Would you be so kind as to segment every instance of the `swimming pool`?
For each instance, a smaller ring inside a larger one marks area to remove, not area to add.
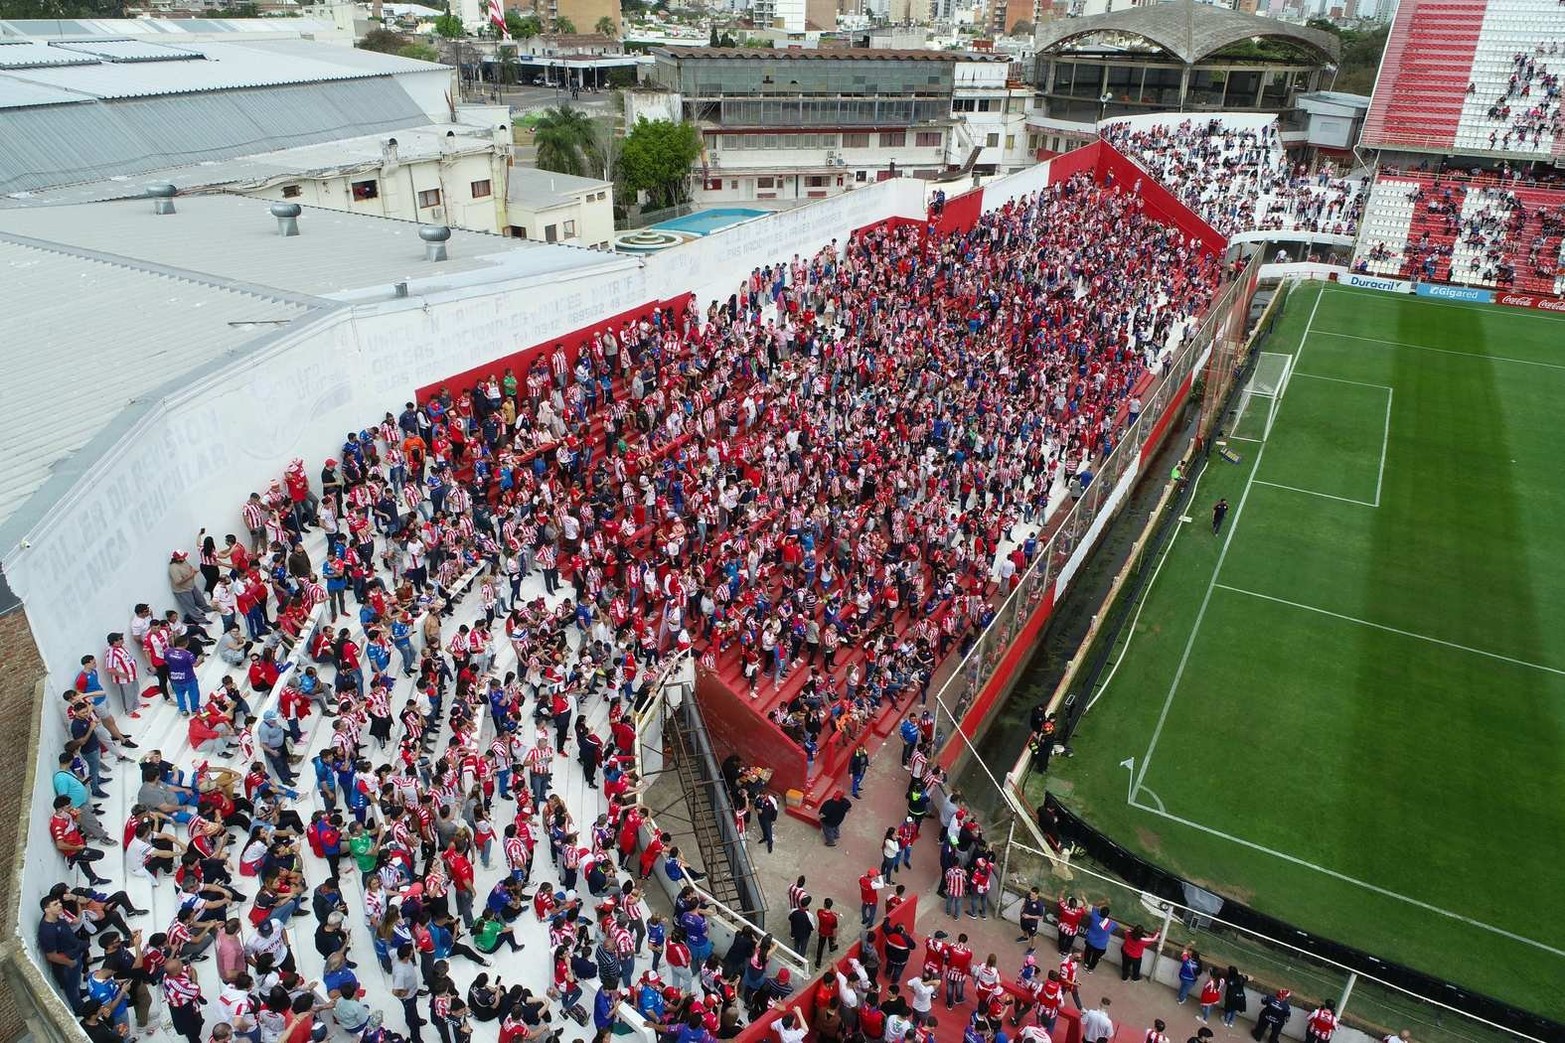
[[[649,227],[687,232],[705,236],[738,223],[770,213],[770,211],[745,208],[715,208],[696,211],[687,215],[657,223]]]

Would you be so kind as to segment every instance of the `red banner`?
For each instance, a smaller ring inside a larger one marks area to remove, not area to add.
[[[1565,299],[1534,294],[1504,292],[1496,294],[1495,302],[1505,306],[1536,309],[1554,312],[1565,312]]]

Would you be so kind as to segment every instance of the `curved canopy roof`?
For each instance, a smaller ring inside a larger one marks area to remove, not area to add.
[[[1138,37],[1187,63],[1194,63],[1225,48],[1255,38],[1279,39],[1302,47],[1318,55],[1323,62],[1336,62],[1340,45],[1335,35],[1265,17],[1187,0],[1176,0],[1093,16],[1052,21],[1039,27],[1037,41],[1039,52],[1058,51],[1068,43],[1084,37],[1110,35]]]

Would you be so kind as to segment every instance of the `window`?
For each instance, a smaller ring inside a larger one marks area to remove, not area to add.
[[[870,135],[867,133],[844,133],[842,137],[842,147],[847,148],[866,148],[870,147]]]
[[[365,180],[351,183],[351,194],[354,201],[364,201],[378,198],[378,183],[374,180]]]
[[[546,242],[553,243],[558,241],[557,226],[550,223],[550,225],[545,226],[545,238]]]
[[[525,240],[529,238],[528,228],[520,226],[513,226],[513,235],[517,238]]]
[[[486,179],[484,180],[475,181],[470,184],[471,196],[474,199],[490,198],[492,191],[491,180]]]
[[[902,130],[894,131],[882,131],[879,135],[879,146],[883,148],[892,147],[904,147],[906,144],[906,132]]]
[[[574,220],[564,220],[563,234],[567,238],[573,238],[576,234],[576,224]]]
[[[1008,150],[1014,149],[1016,144],[1016,138],[1014,134],[1008,134],[1005,138],[1005,148]]]
[[[986,137],[986,147],[998,147],[1000,137],[998,133],[989,133]]]
[[[811,175],[806,177],[806,187],[811,188],[824,188],[829,186],[829,176],[819,175]]]
[[[705,190],[710,191],[720,191],[723,187],[723,179],[719,178],[707,178],[704,183]]]
[[[757,178],[757,188],[764,189],[771,189],[775,187],[773,176],[761,176]]]
[[[917,131],[915,137],[915,144],[919,147],[941,147],[943,140],[943,136],[941,132],[937,131]]]
[[[291,199],[298,198],[301,194],[301,187],[295,183],[291,185],[286,185],[282,187],[281,194],[284,199]]]
[[[440,205],[440,189],[429,189],[419,191],[417,196],[418,200],[418,205],[421,209],[426,208],[436,207]]]

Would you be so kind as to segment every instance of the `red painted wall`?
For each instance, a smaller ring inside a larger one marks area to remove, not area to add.
[[[1053,185],[1066,180],[1080,172],[1094,169],[1097,163],[1100,141],[1094,141],[1052,159],[1049,170],[1049,184]]]
[[[497,358],[489,362],[418,389],[415,398],[420,404],[429,400],[444,386],[454,394],[471,387],[490,375],[502,376],[506,368],[511,368],[519,380],[524,382],[527,368],[541,352],[552,352],[555,343],[565,344],[569,360],[573,366],[579,351],[587,339],[606,329],[618,330],[625,322],[643,319],[658,310],[672,308],[676,316],[683,312],[693,294],[686,293],[667,301],[652,301],[560,337],[541,342]]]
[[[948,197],[940,217],[936,221],[937,228],[941,233],[952,234],[961,234],[970,231],[977,222],[983,211],[984,190],[980,186],[958,196]]]
[[[736,752],[748,762],[774,769],[770,788],[782,792],[791,789],[805,790],[808,774],[804,751],[790,740],[746,698],[734,692],[715,674],[702,667],[697,667],[697,696],[705,725],[719,761]]]
[[[1096,169],[1099,181],[1105,183],[1111,173],[1115,184],[1127,191],[1140,182],[1139,194],[1144,203],[1146,212],[1165,223],[1173,225],[1189,236],[1193,236],[1200,240],[1208,251],[1221,254],[1227,247],[1227,239],[1176,198],[1154,178],[1109,144],[1099,140]]]

